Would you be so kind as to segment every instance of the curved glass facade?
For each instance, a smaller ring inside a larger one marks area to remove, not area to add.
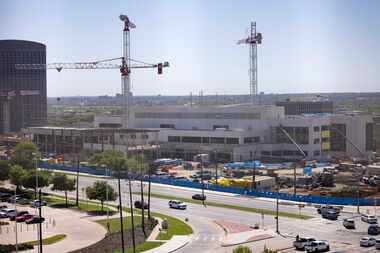
[[[0,133],[16,132],[25,127],[46,125],[47,109],[46,76],[46,70],[20,70],[15,68],[15,64],[29,64],[33,63],[40,64],[46,64],[46,46],[40,43],[28,41],[16,40],[0,40]]]

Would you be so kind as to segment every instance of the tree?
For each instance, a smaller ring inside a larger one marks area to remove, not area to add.
[[[0,181],[6,180],[10,178],[9,177],[10,163],[9,162],[4,160],[0,160]]]
[[[233,250],[233,253],[252,253],[252,250],[248,247],[244,246],[240,246],[238,247]]]
[[[17,193],[20,189],[20,185],[21,186],[24,179],[27,175],[26,171],[19,165],[13,165],[10,169],[9,174],[10,182],[16,186],[16,191]]]
[[[74,191],[76,188],[76,180],[74,179],[69,178],[66,174],[60,173],[55,173],[52,179],[52,183],[53,185],[51,189],[54,191],[64,191],[65,193],[65,197],[66,201],[65,203],[67,208],[68,204],[67,193],[69,191]]]
[[[96,181],[92,186],[88,186],[86,189],[86,194],[89,199],[94,200],[99,200],[101,203],[101,209],[103,212],[104,201],[109,200],[107,201],[112,201],[116,200],[117,196],[117,194],[111,186],[104,181]]]
[[[34,158],[35,160],[35,155],[38,155],[38,149],[36,145],[34,143],[30,142],[23,142],[18,144],[17,144],[13,151],[13,153],[11,157],[11,160],[12,164],[17,164],[24,168],[25,169],[30,169],[35,168],[35,163]]]
[[[46,171],[37,171],[37,173],[35,169],[32,169],[34,170],[26,171],[26,175],[24,177],[22,181],[22,186],[25,188],[34,189],[38,187],[44,187],[49,186],[50,181],[51,177],[50,172]],[[38,185],[36,185],[37,180],[36,179],[36,175],[38,178]]]

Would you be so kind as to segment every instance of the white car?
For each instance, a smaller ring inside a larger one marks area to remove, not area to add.
[[[6,209],[2,209],[0,212],[0,218],[7,218],[13,215],[16,215],[16,210],[12,208],[4,208]]]
[[[363,247],[370,247],[375,245],[376,243],[376,239],[372,237],[362,237],[360,240],[360,246]]]
[[[379,250],[380,250],[380,240],[378,239],[376,239],[375,248]]]
[[[300,237],[296,239],[297,240],[293,242],[293,246],[298,250],[304,250],[305,248],[305,246],[310,245],[311,242],[315,241],[315,239],[310,237]]]
[[[170,200],[168,203],[169,207],[172,208],[185,210],[187,207],[187,205],[181,201],[174,200]]]
[[[327,241],[323,240],[317,240],[319,241],[314,241],[309,244],[310,245],[305,246],[306,251],[309,252],[320,252],[329,251],[330,249],[329,243]]]
[[[362,214],[361,219],[364,222],[371,224],[375,224],[377,223],[377,219],[374,215]]]

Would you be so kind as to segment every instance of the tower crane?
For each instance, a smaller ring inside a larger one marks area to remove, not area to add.
[[[60,72],[64,69],[119,69],[121,76],[121,90],[123,100],[122,105],[122,123],[123,127],[128,128],[129,126],[130,104],[130,99],[131,87],[130,83],[131,69],[153,68],[157,68],[157,72],[159,75],[163,73],[163,67],[169,67],[169,62],[161,62],[156,64],[148,63],[132,59],[130,56],[130,29],[137,28],[135,24],[131,22],[127,15],[121,14],[119,17],[123,24],[123,52],[122,57],[120,57],[89,62],[59,63],[35,64],[15,64],[15,68],[19,70],[41,70],[54,69]],[[116,64],[117,59],[120,62]]]

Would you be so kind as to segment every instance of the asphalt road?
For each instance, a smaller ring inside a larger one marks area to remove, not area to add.
[[[374,247],[370,248],[359,248],[359,242],[360,238],[367,235],[367,230],[368,224],[361,222],[358,214],[343,213],[337,221],[330,221],[320,218],[314,207],[306,207],[302,209],[302,213],[315,216],[315,218],[308,220],[302,220],[280,217],[279,230],[282,235],[274,238],[263,241],[247,244],[257,251],[263,249],[264,245],[270,247],[285,248],[291,246],[293,240],[296,235],[305,236],[311,236],[317,239],[328,240],[331,245],[331,252],[338,250],[346,250],[343,252],[378,252]],[[275,231],[275,220],[273,216],[265,215],[264,217],[260,214],[210,206],[205,207],[201,205],[188,203],[188,210],[176,210],[168,208],[167,200],[152,197],[151,202],[151,209],[155,211],[183,219],[187,218],[194,231],[194,235],[192,240],[187,246],[177,251],[183,253],[206,252],[232,252],[233,247],[221,247],[220,240],[225,233],[219,226],[214,223],[215,220],[225,220],[248,225],[260,224],[260,226]],[[275,201],[270,201],[227,194],[215,194],[207,193],[207,199],[211,201],[243,206],[263,208],[275,210],[276,206]],[[200,190],[177,188],[158,184],[152,186],[152,192],[187,198],[191,198],[192,195]],[[342,225],[342,220],[347,217],[356,219],[357,229],[352,231],[345,229]],[[128,205],[129,201],[128,196],[128,186],[126,181],[122,180],[121,189],[123,194],[122,199],[124,205]],[[79,185],[79,189],[83,189],[98,179],[87,177],[80,177]],[[280,211],[299,213],[298,206],[280,205]],[[137,192],[141,189],[139,182],[133,182],[133,192]],[[113,179],[107,179],[110,184],[116,188],[117,184],[117,180]],[[80,190],[80,198],[85,198],[85,192]],[[139,195],[133,195],[134,200],[139,200]],[[75,192],[71,192],[69,196],[75,196]],[[291,249],[285,252],[292,252],[295,250]],[[147,186],[143,188],[147,192]]]

